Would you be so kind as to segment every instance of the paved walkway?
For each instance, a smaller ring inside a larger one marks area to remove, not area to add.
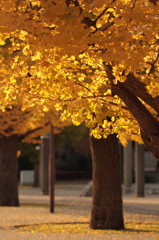
[[[55,213],[50,213],[48,205],[49,203],[49,196],[43,196],[39,188],[25,187],[19,187],[19,196],[21,207],[0,207],[0,240],[60,240],[67,240],[71,239],[80,240],[84,239],[91,240],[101,240],[105,239],[118,240],[120,239],[125,240],[141,240],[139,239],[148,240],[159,239],[159,233],[131,233],[133,232],[114,234],[93,234],[89,233],[83,234],[74,234],[56,233],[49,234],[32,232],[20,231],[16,226],[31,224],[46,223],[53,223],[84,222],[88,223],[89,222],[91,206],[91,197],[79,197],[80,194],[84,187],[84,183],[80,184],[68,184],[57,183],[55,187]],[[124,218],[125,222],[137,222],[139,223],[146,222],[150,223],[154,222],[159,224],[159,195],[148,195],[144,198],[136,198],[133,193],[128,195],[123,195],[123,200]],[[29,207],[28,204],[32,204]],[[34,207],[33,204],[36,204]]]

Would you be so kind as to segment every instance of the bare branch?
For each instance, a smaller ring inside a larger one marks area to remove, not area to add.
[[[101,27],[96,30],[99,31],[103,31],[103,32],[107,30],[107,29],[113,25],[114,25],[114,24],[113,20],[112,22],[108,22],[106,23]]]
[[[147,62],[147,64],[151,65],[148,75],[150,75],[153,71],[155,67],[155,65],[159,58],[159,52],[158,52],[155,60],[151,63],[152,62]]]
[[[96,18],[94,21],[97,22],[105,13],[109,8],[110,7],[106,7]]]
[[[78,82],[73,82],[76,84],[84,88],[88,91],[93,95],[96,96],[94,93],[92,93],[90,89]]]

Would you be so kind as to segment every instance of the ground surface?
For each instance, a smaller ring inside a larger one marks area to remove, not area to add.
[[[0,207],[0,240],[60,240],[68,240],[72,239],[79,240],[85,239],[90,240],[100,240],[106,239],[117,240],[121,239],[136,240],[142,239],[147,240],[159,239],[159,232],[155,233],[148,231],[144,233],[142,232],[135,232],[130,231],[126,233],[109,233],[105,234],[97,233],[93,234],[93,233],[76,234],[72,233],[55,233],[47,234],[43,232],[36,233],[38,232],[21,231],[17,226],[45,223],[89,223],[91,204],[91,197],[79,197],[80,194],[86,183],[70,183],[57,183],[55,186],[55,213],[50,213],[48,205],[49,203],[49,196],[43,196],[39,188],[25,187],[19,187],[19,195],[21,206],[19,207]],[[130,194],[128,195],[123,195],[124,217],[125,222],[148,223],[155,223],[159,224],[159,194],[154,195],[150,194],[143,198],[136,198],[134,194]]]

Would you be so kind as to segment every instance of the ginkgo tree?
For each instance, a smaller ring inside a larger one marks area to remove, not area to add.
[[[15,56],[12,66],[13,74],[9,82],[3,84],[8,87],[8,99],[15,90],[23,93],[25,103],[34,96],[38,101],[42,108],[48,108],[50,99],[54,103],[57,110],[63,110],[63,118],[71,116],[75,124],[85,121],[88,126],[94,128],[92,132],[96,138],[105,137],[112,133],[117,133],[120,138],[123,139],[131,137],[136,138],[141,135],[143,142],[151,151],[155,157],[159,157],[158,147],[159,127],[157,118],[159,113],[158,104],[159,47],[158,42],[159,37],[158,32],[158,0],[152,0],[142,1],[134,0],[114,0],[110,1],[98,0],[91,1],[87,0],[59,0],[19,1],[13,0],[9,2],[1,1],[0,6],[0,15],[2,20],[0,29],[1,35],[1,44],[4,44],[6,38],[10,38],[11,44],[9,48],[11,53],[20,52],[19,56]],[[112,117],[110,121],[107,117]]]
[[[22,106],[18,105],[13,105],[8,108],[5,108],[5,111],[0,110],[0,121],[1,125],[0,134],[0,206],[19,206],[18,193],[18,165],[17,156],[18,146],[18,142],[23,141],[29,142],[38,143],[38,137],[49,131],[48,126],[50,122],[50,116],[56,128],[57,125],[59,130],[61,128],[67,123],[62,122],[60,125],[59,117],[56,113],[47,115],[41,112],[36,112],[35,107],[29,108],[23,111]]]
[[[42,111],[38,112],[35,107],[31,107],[24,110],[22,110],[22,106],[18,105],[13,105],[8,108],[5,108],[5,111],[0,110],[0,121],[1,125],[0,134],[0,206],[19,206],[18,193],[18,163],[17,159],[18,147],[18,143],[21,141],[32,143],[40,143],[39,136],[40,136],[51,130],[49,128],[50,122],[55,125],[55,133],[62,131],[63,127],[70,124],[70,121],[66,121],[64,122],[59,120],[59,114],[55,112],[51,112],[47,113]]]
[[[56,112],[52,103],[49,104],[53,106],[51,106],[49,111],[44,108],[39,110],[37,105],[35,104],[35,100],[27,98],[30,103],[25,105],[24,98],[24,94],[17,89],[16,89],[11,85],[3,84],[11,81],[8,80],[13,77],[13,73],[12,68],[13,60],[16,55],[15,51],[12,55],[8,50],[8,46],[10,42],[7,38],[5,43],[0,49],[1,58],[0,63],[1,67],[0,74],[1,81],[0,90],[1,100],[3,103],[0,108],[0,126],[1,124],[0,133],[0,206],[19,206],[18,193],[18,163],[17,159],[18,143],[19,141],[36,142],[38,137],[49,131],[48,125],[52,122],[58,129],[62,129],[65,125],[69,124],[69,121],[63,122],[59,119],[60,114]],[[17,80],[18,81],[22,80],[19,77]]]
[[[98,99],[95,94],[92,99],[91,89],[91,85],[86,87],[83,84],[76,80],[78,73],[80,79],[82,73],[75,71],[75,69],[70,69],[70,73],[65,66],[60,70],[58,64],[49,67],[47,63],[47,68],[42,66],[38,67],[40,62],[34,62],[34,67],[40,68],[40,73],[43,77],[43,80],[34,74],[35,69],[29,69],[29,78],[24,76],[21,80],[20,91],[23,97],[23,107],[32,104],[38,106],[38,108],[46,110],[52,108],[49,103],[53,103],[56,109],[62,111],[61,118],[64,120],[71,116],[74,124],[79,125],[85,118],[86,125],[89,127],[94,127],[101,122],[102,125],[110,122],[106,121],[106,116],[114,116],[116,110],[112,108],[112,113],[111,110],[111,104],[112,96],[108,97],[108,110],[104,106],[106,102]],[[93,164],[93,166],[95,175],[94,180],[96,182],[96,186],[100,186],[100,195],[98,192],[94,195],[100,197],[100,202],[110,202],[109,199],[111,199],[111,205],[114,209],[114,204],[115,202],[116,209],[110,214],[112,208],[108,204],[97,207],[99,208],[92,211],[92,222],[91,224],[93,228],[117,228],[115,229],[123,228],[122,205],[121,197],[120,174],[118,147],[116,136],[112,134],[108,139],[102,139],[97,141],[93,138],[91,146],[93,159],[97,155],[98,161],[92,161],[98,164]],[[21,73],[17,63],[14,67],[15,71],[12,72],[12,78],[8,85],[10,91],[8,97],[11,95],[14,90],[19,91],[17,87],[17,78],[19,81]],[[73,67],[72,60],[66,59],[65,64],[69,65]],[[54,68],[54,78],[48,78],[49,73],[48,70],[52,72]],[[111,134],[108,127],[105,131],[105,136]],[[105,171],[109,165],[110,170],[109,174],[105,174]],[[66,78],[61,78],[64,74],[63,71],[68,72]],[[95,136],[99,138],[100,134],[95,130]],[[105,200],[108,193],[109,191],[109,196],[108,201]],[[100,90],[104,87],[99,83],[99,88]],[[113,196],[114,191],[112,191],[112,186],[115,190],[116,194]],[[107,192],[101,189],[106,186]],[[28,81],[30,85],[30,89],[28,92]],[[107,222],[103,221],[107,215]],[[35,102],[31,99],[39,99]],[[94,218],[94,214],[97,216],[98,211],[98,217]],[[55,76],[56,70],[57,68],[57,76]],[[106,208],[110,211],[106,213]],[[116,106],[115,102],[112,106]],[[114,182],[114,174],[116,176]],[[96,91],[98,93],[98,86]],[[30,100],[28,103],[28,97]],[[109,147],[113,144],[113,147]],[[109,183],[111,180],[111,186]],[[75,60],[72,56],[73,60]],[[114,120],[115,123],[115,116]],[[102,123],[104,118],[103,124]]]

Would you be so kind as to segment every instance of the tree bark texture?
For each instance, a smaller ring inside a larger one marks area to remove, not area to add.
[[[0,206],[19,206],[18,193],[18,170],[17,151],[17,143],[18,143],[17,139],[17,135],[16,135],[8,137],[4,136],[0,136]]]
[[[137,78],[131,73],[129,73],[125,82],[122,83],[126,88],[134,94],[141,99],[155,110],[157,111],[155,112],[159,112],[159,96],[153,98],[147,91],[146,86],[146,85]]]
[[[158,97],[152,99],[148,93],[146,92],[145,85],[141,83],[138,82],[137,78],[136,78],[131,74],[128,75],[125,83],[118,82],[117,84],[114,84],[113,81],[115,78],[112,73],[112,68],[109,64],[108,66],[104,66],[108,77],[111,83],[112,93],[113,95],[117,95],[118,97],[122,99],[122,100],[128,108],[128,109],[137,121],[140,127],[141,133],[141,137],[145,145],[150,150],[154,157],[159,158],[159,149],[158,145],[159,139],[159,123],[157,120],[149,111],[139,99],[138,97],[139,97],[158,112]],[[143,94],[139,94],[139,90],[141,93]],[[135,84],[136,82],[136,86],[135,88]]]
[[[121,180],[120,171],[120,165],[118,145],[118,141],[115,134],[111,134],[113,135],[109,135],[107,139],[95,139],[94,137],[90,137],[90,142],[92,158],[93,172],[93,197],[92,206],[90,227],[93,229],[124,229],[123,217],[122,200]]]

